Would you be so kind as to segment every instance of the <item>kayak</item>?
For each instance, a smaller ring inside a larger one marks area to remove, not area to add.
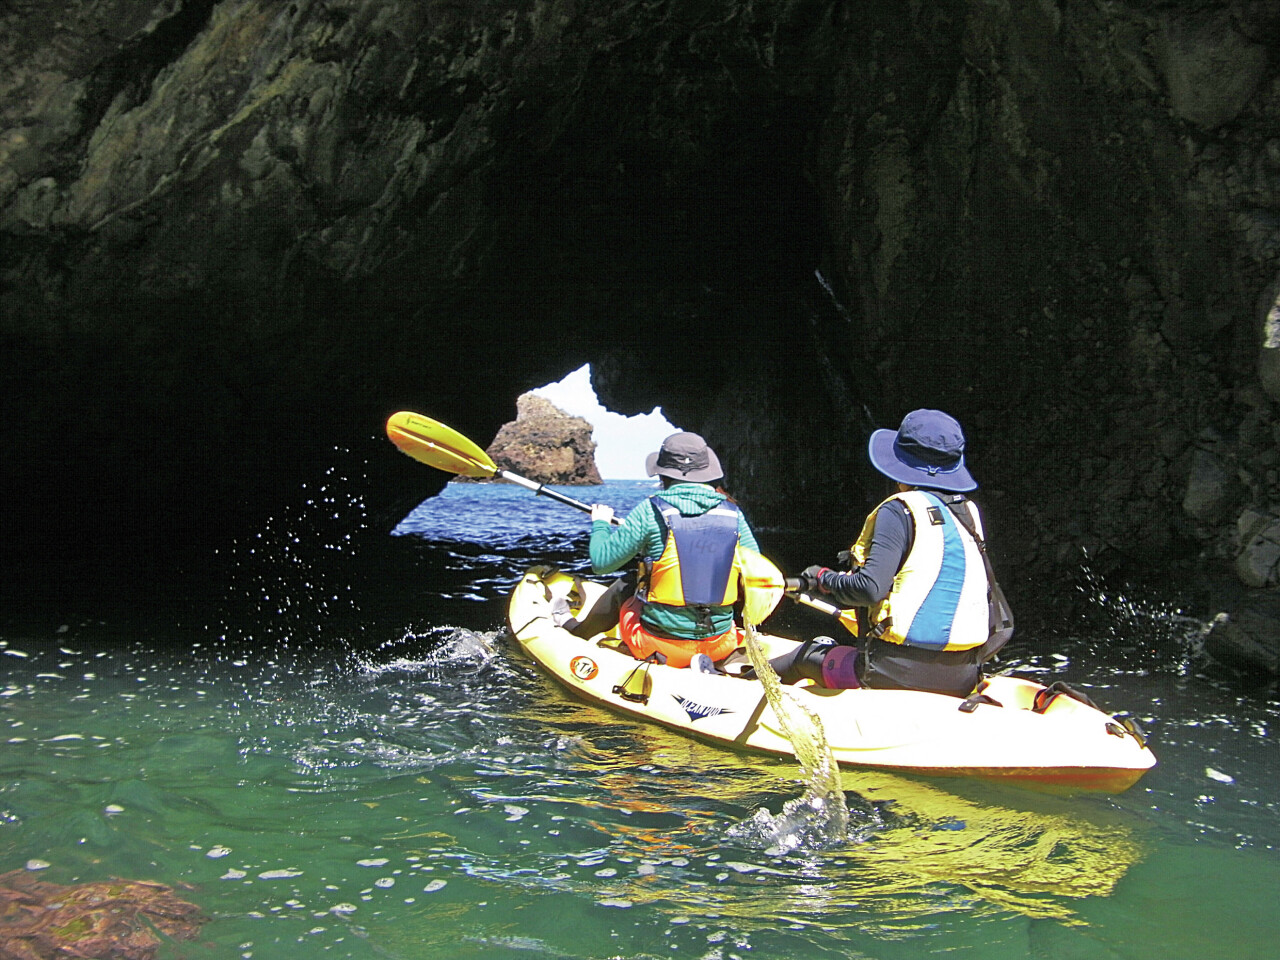
[[[987,777],[1118,793],[1133,785],[1157,762],[1136,724],[1105,713],[1070,690],[1008,675],[992,675],[967,699],[917,691],[864,689],[832,690],[807,682],[783,687],[784,693],[819,719],[835,759],[843,766],[925,774]],[[656,723],[726,747],[779,755],[795,755],[759,680],[635,660],[616,637],[616,629],[585,640],[554,624],[551,608],[554,599],[565,598],[574,616],[581,619],[607,587],[544,565],[529,568],[512,590],[508,606],[508,625],[521,650],[574,694],[619,713]],[[760,644],[771,659],[796,647],[800,641],[759,632]]]

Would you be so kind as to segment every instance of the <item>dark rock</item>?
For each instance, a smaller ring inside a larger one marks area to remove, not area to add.
[[[1268,59],[1265,37],[1251,36],[1241,28],[1239,11],[1225,7],[1215,10],[1198,10],[1170,12],[1162,20],[1156,55],[1165,76],[1172,107],[1179,117],[1208,129],[1212,129],[1235,118],[1248,102],[1267,69]]]
[[[1238,494],[1234,475],[1217,455],[1210,451],[1197,449],[1193,454],[1190,474],[1182,506],[1188,515],[1203,523],[1221,523]]]
[[[1235,562],[1235,570],[1241,582],[1250,587],[1264,587],[1275,586],[1280,579],[1280,518],[1248,508],[1238,519],[1239,550]]]
[[[593,428],[587,420],[569,415],[544,398],[533,394],[523,394],[517,400],[517,419],[504,425],[486,451],[499,467],[540,483],[559,485],[594,485],[602,483],[594,458],[596,445],[592,437]]]
[[[20,0],[0,7],[0,496],[5,570],[52,590],[83,590],[113,571],[214,579],[228,539],[246,538],[336,469],[369,506],[369,535],[380,536],[433,479],[376,436],[390,411],[417,408],[476,438],[494,434],[518,393],[591,361],[601,401],[623,414],[653,410],[709,438],[756,529],[815,530],[843,548],[885,489],[864,459],[867,434],[919,406],[945,407],[966,425],[969,458],[992,513],[996,567],[1078,556],[1082,544],[1149,572],[1218,560],[1236,508],[1280,502],[1280,472],[1266,456],[1280,430],[1274,330],[1258,335],[1276,300],[1280,98],[1273,59],[1280,22],[1275,2],[1063,4],[806,0],[691,0],[630,4],[320,0],[309,4]],[[1187,445],[1210,427],[1222,438],[1213,450],[1249,487],[1195,499],[1195,524],[1181,510],[1196,465]],[[1260,384],[1261,405],[1236,399]]]
[[[1260,298],[1260,304],[1262,317],[1258,364],[1260,385],[1271,400],[1280,400],[1280,280],[1270,286]]]
[[[1280,592],[1272,591],[1259,591],[1241,602],[1231,613],[1222,613],[1215,617],[1205,640],[1204,651],[1220,662],[1253,674],[1280,675]]]

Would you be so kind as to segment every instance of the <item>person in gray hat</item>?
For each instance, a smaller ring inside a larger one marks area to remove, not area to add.
[[[659,477],[663,488],[633,509],[617,528],[611,526],[614,511],[606,505],[593,505],[589,554],[595,574],[613,573],[638,558],[641,567],[634,594],[622,601],[632,588],[624,581],[614,584],[598,604],[589,619],[572,631],[580,635],[619,624],[621,637],[639,660],[659,653],[670,666],[688,666],[700,653],[712,661],[722,659],[739,644],[732,606],[739,594],[738,544],[758,551],[757,541],[739,507],[723,489],[723,470],[715,453],[698,433],[680,432],[667,437],[660,449],[647,456],[647,474]]]
[[[989,568],[980,515],[966,495],[978,486],[965,463],[965,438],[959,422],[939,410],[919,409],[908,413],[897,430],[875,430],[867,446],[870,463],[882,474],[897,483],[897,490],[870,515],[850,553],[851,570],[842,573],[816,564],[806,569],[800,579],[805,592],[825,594],[845,608],[857,608],[858,644],[839,644],[827,637],[813,639],[775,665],[786,683],[807,677],[833,688],[865,687],[922,690],[966,697],[980,680],[981,666],[1010,635],[1013,622]]]

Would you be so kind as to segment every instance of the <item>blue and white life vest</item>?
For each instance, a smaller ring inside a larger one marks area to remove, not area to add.
[[[941,651],[965,650],[980,647],[990,636],[987,574],[976,540],[957,523],[948,506],[937,495],[923,490],[910,490],[896,494],[885,501],[898,500],[907,508],[914,530],[913,541],[887,597],[868,610],[870,633],[888,642]],[[866,561],[874,533],[879,508],[870,515],[851,553],[858,565]],[[983,535],[978,512],[967,499],[959,506],[967,512],[979,536]]]

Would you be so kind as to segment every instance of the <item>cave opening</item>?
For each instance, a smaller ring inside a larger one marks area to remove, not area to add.
[[[529,391],[549,400],[565,413],[587,420],[592,426],[597,467],[604,481],[642,479],[646,477],[645,456],[656,449],[666,437],[682,428],[671,423],[664,414],[660,405],[647,412],[629,416],[610,409],[600,402],[592,385],[590,364],[585,364],[560,379]]]

